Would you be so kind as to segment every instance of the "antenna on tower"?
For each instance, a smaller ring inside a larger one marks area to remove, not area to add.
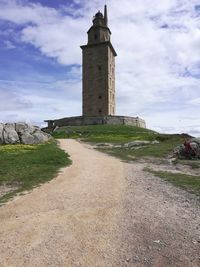
[[[107,28],[108,24],[108,21],[107,8],[106,2],[105,0],[104,13],[104,17],[105,25]]]

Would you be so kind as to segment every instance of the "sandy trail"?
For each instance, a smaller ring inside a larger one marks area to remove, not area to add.
[[[123,176],[123,166],[117,159],[106,156],[87,147],[73,140],[61,140],[61,147],[70,153],[73,162],[72,166],[67,168],[60,174],[58,178],[36,189],[31,193],[21,197],[0,208],[0,266],[95,266],[104,266],[107,256],[115,258],[115,251],[112,246],[113,241],[112,237],[118,214],[119,204],[123,190],[123,184],[121,180]]]
[[[70,167],[64,169],[56,179],[35,189],[30,193],[19,197],[0,208],[0,267],[43,266],[80,266],[84,267],[107,266],[164,266],[197,267],[199,263],[200,215],[198,208],[192,198],[188,200],[185,193],[142,171],[144,164],[125,164],[119,160],[96,151],[89,146],[73,140],[61,140],[61,147],[67,151],[71,156],[73,163]]]

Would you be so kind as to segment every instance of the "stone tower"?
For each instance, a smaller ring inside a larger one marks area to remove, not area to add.
[[[117,55],[112,45],[110,40],[111,32],[108,26],[107,7],[105,4],[104,11],[104,16],[100,11],[94,16],[93,20],[93,24],[87,33],[88,35],[88,41],[87,45],[81,46],[82,50],[83,82],[83,90],[82,94],[83,100],[83,116],[111,116],[115,115],[115,56]]]
[[[146,128],[146,124],[144,120],[138,117],[120,116],[115,116],[115,58],[117,55],[110,41],[111,32],[108,26],[107,6],[105,4],[104,11],[104,16],[99,10],[93,18],[93,24],[88,31],[88,44],[81,46],[83,61],[83,78],[82,76],[83,88],[82,94],[83,102],[83,116],[69,117],[53,120],[45,120],[48,124],[48,129],[52,130],[56,127],[69,126],[99,125],[107,124],[108,125],[128,125]]]

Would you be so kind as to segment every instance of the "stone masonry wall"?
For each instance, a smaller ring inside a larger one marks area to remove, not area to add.
[[[115,115],[115,56],[111,48],[111,44],[108,42],[104,43],[100,43],[97,45],[92,45],[82,46],[83,52],[83,116],[100,116]]]
[[[138,117],[117,116],[80,116],[78,117],[69,117],[56,120],[46,120],[44,121],[48,123],[48,128],[53,129],[51,128],[66,126],[72,126],[91,125],[106,125],[104,124],[111,125],[128,125],[135,126],[143,128],[146,128],[146,124],[144,120]]]

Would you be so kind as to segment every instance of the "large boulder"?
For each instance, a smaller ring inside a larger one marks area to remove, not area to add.
[[[26,144],[36,144],[43,143],[47,141],[51,138],[50,135],[47,134],[38,129],[37,129],[30,131],[26,130],[21,133],[20,137],[21,143]]]
[[[29,132],[28,131],[24,131],[20,136],[21,143],[24,144],[34,144],[34,139],[33,135]]]
[[[14,144],[18,143],[27,144],[36,144],[43,143],[47,141],[52,137],[48,134],[44,132],[37,126],[28,125],[27,123],[7,123],[5,124],[0,124],[0,144]]]
[[[33,126],[26,123],[19,123],[21,122],[15,124],[15,128],[17,133],[20,134],[24,133],[25,131],[32,132],[33,132],[36,127],[38,128],[37,126]]]
[[[37,131],[33,133],[34,141],[35,144],[41,143],[45,142],[49,140],[49,135],[40,131]]]
[[[43,143],[49,140],[51,137],[50,135],[42,131],[41,130],[38,126],[32,126],[24,123],[20,123],[16,124],[16,129],[20,137],[21,143],[26,144],[36,144]]]
[[[20,140],[18,135],[16,131],[15,130],[15,124],[13,123],[6,123],[4,126],[3,135],[4,143],[7,144],[15,144],[20,143]]]

